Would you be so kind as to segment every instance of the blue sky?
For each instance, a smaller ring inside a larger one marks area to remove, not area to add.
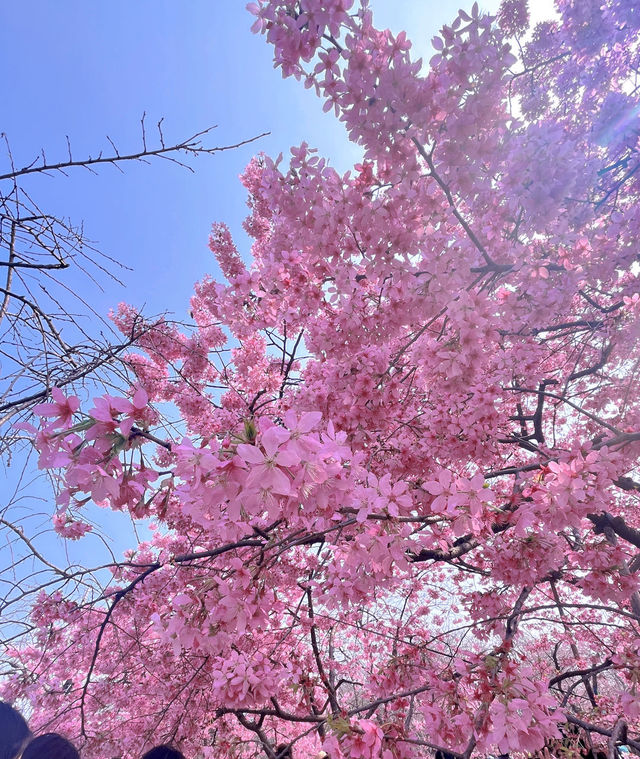
[[[102,292],[71,269],[61,272],[70,288],[80,293],[103,316],[122,299],[144,309],[149,315],[168,311],[180,319],[186,316],[194,283],[206,273],[217,273],[206,243],[212,221],[224,221],[231,227],[246,258],[250,250],[240,225],[246,213],[246,193],[237,178],[253,154],[261,150],[274,156],[305,140],[341,170],[347,170],[360,156],[333,115],[322,113],[322,103],[296,80],[284,80],[272,66],[272,51],[263,38],[250,34],[251,17],[237,0],[16,0],[0,4],[0,56],[5,83],[0,128],[8,136],[16,165],[29,164],[42,148],[50,161],[65,159],[68,134],[75,158],[109,149],[108,134],[122,152],[134,151],[140,146],[140,118],[146,110],[150,141],[154,124],[163,117],[166,142],[176,142],[216,123],[219,128],[209,137],[211,146],[234,143],[268,130],[272,134],[254,145],[192,162],[195,174],[159,160],[149,166],[128,164],[122,173],[107,165],[95,176],[77,168],[68,176],[35,176],[26,186],[45,211],[84,223],[85,235],[107,254],[131,268],[117,272],[123,287],[101,276]],[[440,27],[454,19],[461,0],[371,0],[378,26],[407,30],[420,55],[431,56],[430,40]],[[133,542],[123,516],[115,515],[107,528],[118,553]],[[47,484],[27,487],[27,492],[43,501],[25,500],[25,509],[52,510]],[[65,549],[42,537],[45,550],[60,554]],[[496,9],[498,0],[487,0],[481,5],[490,12]],[[87,548],[77,548],[73,552],[85,561]],[[43,514],[36,521],[46,526]]]

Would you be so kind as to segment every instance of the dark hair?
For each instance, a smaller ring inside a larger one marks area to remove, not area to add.
[[[30,732],[26,722],[19,712],[6,702],[0,701],[0,759],[14,759],[19,753],[26,740],[30,736]]]
[[[166,744],[162,744],[152,748],[143,755],[142,759],[185,759],[184,755],[178,750]]]
[[[22,759],[80,759],[79,753],[72,743],[62,736],[57,733],[45,733],[34,738],[26,747],[22,755]]]

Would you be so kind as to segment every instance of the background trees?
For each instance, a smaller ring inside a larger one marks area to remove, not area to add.
[[[38,201],[22,184],[23,179],[35,175],[58,176],[81,170],[95,173],[105,165],[121,169],[128,163],[164,159],[190,169],[185,161],[201,155],[209,155],[241,146],[252,139],[235,145],[214,147],[206,145],[212,130],[208,129],[177,143],[167,144],[159,121],[150,137],[144,115],[141,121],[140,145],[131,152],[121,152],[109,138],[109,151],[75,158],[67,141],[67,155],[61,160],[48,160],[43,151],[25,166],[15,166],[9,142],[5,135],[6,171],[0,175],[3,190],[0,196],[0,249],[4,258],[0,263],[5,275],[1,290],[0,322],[2,326],[3,366],[0,412],[0,424],[9,437],[3,440],[4,447],[12,444],[11,428],[6,424],[48,396],[53,386],[73,391],[76,384],[88,377],[109,384],[109,375],[104,373],[105,368],[114,370],[115,359],[140,336],[134,324],[125,341],[114,344],[99,338],[95,329],[89,332],[67,304],[75,299],[79,309],[91,312],[109,330],[109,324],[91,308],[90,299],[70,290],[61,273],[72,265],[84,271],[90,284],[99,287],[94,277],[110,277],[117,281],[117,271],[123,267],[118,260],[102,253],[87,239],[83,229],[72,221],[43,210]]]
[[[251,212],[244,228],[253,239],[253,264],[245,266],[225,226],[215,225],[210,244],[227,284],[204,278],[191,301],[193,329],[144,320],[134,307],[121,307],[116,321],[125,335],[135,323],[145,327],[129,360],[138,378],[126,396],[103,395],[81,410],[76,399],[58,393],[37,411],[45,420],[36,437],[42,466],[63,471],[55,527],[70,539],[87,533],[91,502],[154,520],[152,535],[110,570],[114,580],[102,588],[86,572],[57,578],[58,584],[86,582],[83,598],[44,593],[32,611],[33,637],[9,650],[15,671],[4,694],[30,698],[38,722],[75,733],[89,753],[138,753],[142,740],[175,740],[192,752],[277,756],[282,743],[306,754],[322,748],[332,757],[419,757],[438,747],[463,756],[555,750],[557,742],[604,740],[611,756],[620,740],[638,749],[638,524],[637,291],[637,15],[631,3],[609,2],[603,8],[559,2],[560,19],[525,34],[529,20],[522,2],[505,2],[495,20],[472,8],[440,32],[428,70],[411,59],[407,38],[376,29],[368,9],[342,0],[298,4],[274,1],[252,4],[256,30],[265,33],[281,69],[315,89],[365,151],[363,161],[341,175],[305,145],[292,150],[288,167],[263,155],[252,161],[243,176]],[[175,433],[164,428],[150,401],[175,406],[182,426]]]

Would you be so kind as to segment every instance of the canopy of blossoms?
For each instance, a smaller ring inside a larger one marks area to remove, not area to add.
[[[464,10],[434,38],[431,61],[414,60],[407,36],[377,29],[365,0],[262,0],[250,4],[254,32],[264,34],[283,73],[312,88],[364,150],[364,160],[342,176],[304,143],[286,160],[257,156],[243,174],[251,210],[244,227],[254,240],[247,266],[224,225],[215,223],[209,244],[227,283],[205,278],[195,287],[189,328],[165,320],[149,321],[129,360],[138,380],[126,395],[97,397],[86,409],[57,389],[38,410],[40,465],[60,477],[55,529],[69,540],[82,538],[95,505],[153,520],[153,537],[107,568],[111,581],[98,592],[88,574],[56,579],[33,604],[30,634],[10,642],[3,698],[29,700],[37,725],[77,738],[86,757],[138,756],[144,744],[171,741],[193,756],[277,759],[289,745],[297,757],[327,753],[331,759],[414,759],[444,748],[459,757],[554,755],[591,742],[612,755],[617,742],[640,750],[640,520],[637,460],[640,449],[640,204],[639,5],[636,0],[556,0],[558,19],[530,28],[525,0],[504,0],[497,18]],[[126,335],[144,318],[123,304],[113,318]],[[162,419],[173,407],[179,425],[169,428]]]

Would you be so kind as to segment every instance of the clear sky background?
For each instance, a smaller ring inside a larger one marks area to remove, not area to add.
[[[206,273],[218,274],[206,244],[212,221],[225,221],[230,227],[246,260],[249,256],[249,243],[240,226],[246,214],[246,193],[237,178],[254,153],[262,151],[274,156],[305,140],[343,172],[359,159],[359,150],[348,143],[345,131],[332,113],[322,114],[322,104],[311,91],[272,68],[272,48],[249,30],[253,20],[240,0],[5,0],[0,3],[0,58],[4,83],[0,113],[0,131],[6,132],[16,165],[29,164],[43,148],[49,161],[65,160],[68,134],[75,159],[111,149],[105,137],[109,135],[123,153],[140,149],[140,118],[147,113],[149,143],[153,138],[153,125],[163,117],[166,143],[177,142],[216,123],[219,127],[207,138],[210,145],[231,144],[269,130],[270,136],[244,148],[192,161],[195,174],[160,160],[148,165],[126,164],[122,173],[106,165],[96,176],[78,168],[67,176],[35,176],[26,186],[45,211],[84,224],[85,234],[104,252],[130,268],[117,272],[123,287],[102,276],[103,292],[69,269],[58,273],[104,316],[122,300],[143,308],[148,315],[168,312],[185,319],[194,283]],[[405,28],[419,56],[431,57],[430,38],[457,15],[461,0],[370,0],[376,24],[397,32]],[[122,518],[108,528],[117,554],[132,543],[131,534]],[[42,499],[41,510],[52,512],[47,485],[33,487],[29,492]],[[551,0],[533,0],[537,16],[549,13]],[[499,0],[483,0],[481,8],[494,13]],[[0,145],[0,169],[7,164]],[[35,501],[25,500],[25,510],[33,509]],[[50,538],[44,538],[47,550],[54,550]]]

